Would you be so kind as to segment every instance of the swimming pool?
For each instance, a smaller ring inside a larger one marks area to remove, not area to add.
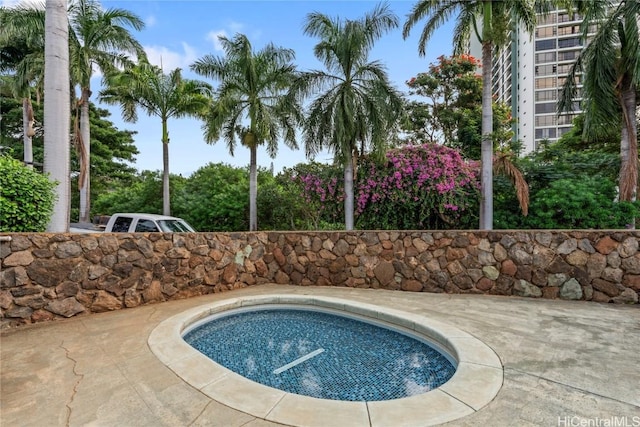
[[[452,421],[480,410],[494,398],[502,387],[503,369],[501,361],[491,348],[468,333],[449,324],[429,318],[428,313],[412,313],[343,298],[310,295],[276,294],[258,296],[224,297],[220,300],[184,311],[159,323],[149,336],[148,345],[157,358],[185,382],[216,402],[261,419],[291,426],[322,427],[337,425],[344,427],[382,427],[406,425],[431,425]],[[457,369],[452,378],[436,389],[404,398],[380,401],[343,401],[324,399],[291,393],[252,381],[215,362],[184,341],[183,334],[211,315],[220,315],[238,308],[267,308],[282,305],[294,304],[304,309],[336,310],[348,316],[363,316],[371,321],[389,325],[394,329],[402,329],[439,345],[457,361]]]
[[[434,344],[386,327],[342,315],[336,311],[304,309],[294,305],[235,311],[206,319],[185,331],[184,338],[189,344],[221,365],[253,381],[292,393],[325,399],[352,401],[376,401],[396,399],[427,392],[440,386],[450,379],[455,371],[455,359]]]

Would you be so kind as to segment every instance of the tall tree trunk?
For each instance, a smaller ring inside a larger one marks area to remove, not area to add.
[[[57,197],[51,219],[47,227],[48,232],[68,232],[70,213],[70,180],[69,173],[70,113],[69,54],[68,33],[67,0],[46,0],[45,19],[45,31],[44,122],[44,171],[49,174],[50,179],[57,182],[56,191]]]
[[[80,126],[82,146],[80,148],[81,151],[79,156],[81,172],[79,178],[79,191],[80,195],[79,218],[79,222],[90,222],[90,130],[89,107],[89,99],[91,92],[89,88],[82,88],[82,93],[80,121]]]
[[[483,89],[482,96],[482,121],[481,130],[482,134],[481,151],[481,195],[480,218],[480,229],[485,230],[493,230],[493,143],[492,139],[493,125],[492,98],[492,64],[493,46],[491,40],[491,21],[492,15],[491,1],[485,1],[483,15],[482,68]]]
[[[162,134],[163,156],[163,175],[162,179],[163,199],[163,215],[170,215],[170,191],[169,168],[169,139],[167,127],[167,120],[169,119],[162,117]]]
[[[345,197],[344,201],[345,221],[345,229],[348,231],[353,230],[354,226],[354,186],[353,179],[354,175],[353,158],[352,152],[349,151],[345,160],[344,169],[344,187]]]
[[[33,124],[34,124],[33,110],[30,98],[26,97],[23,100],[23,140],[24,150],[23,161],[28,168],[33,168],[33,161],[32,138],[34,134]]]
[[[635,88],[631,82],[630,76],[626,75],[623,79],[621,92],[622,118],[621,149],[621,165],[619,181],[620,201],[632,201],[636,200],[637,193],[638,171],[637,123],[635,114],[636,112],[636,92]]]
[[[249,186],[250,184],[249,199],[249,231],[257,231],[257,145],[255,142],[249,145],[250,153],[250,179]]]

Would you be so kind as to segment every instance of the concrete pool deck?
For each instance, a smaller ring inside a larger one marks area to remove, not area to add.
[[[448,424],[452,426],[507,426],[640,425],[640,311],[637,306],[609,305],[583,302],[469,295],[450,295],[362,289],[265,285],[235,291],[40,324],[5,330],[0,334],[0,425],[5,426],[244,426],[251,427],[280,425],[233,409],[210,398],[178,376],[155,356],[148,344],[149,335],[162,322],[189,309],[241,296],[277,295],[304,295],[340,298],[420,315],[451,325],[481,340],[497,354],[504,368],[504,382],[499,392],[488,405]]]

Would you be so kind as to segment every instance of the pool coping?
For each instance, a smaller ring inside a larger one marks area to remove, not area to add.
[[[192,308],[163,321],[152,331],[148,339],[148,345],[156,357],[183,380],[217,402],[259,418],[291,426],[322,427],[327,425],[354,426],[427,426],[452,421],[480,410],[494,399],[502,386],[504,376],[502,363],[494,351],[484,343],[465,331],[426,316],[340,298],[319,296],[274,294],[273,295],[236,297]],[[236,308],[268,304],[290,304],[307,305],[337,310],[407,329],[432,341],[445,349],[457,360],[458,366],[452,378],[438,388],[425,393],[394,400],[367,402],[352,402],[328,400],[293,394],[254,382],[219,365],[182,340],[182,332],[195,322],[217,313]]]

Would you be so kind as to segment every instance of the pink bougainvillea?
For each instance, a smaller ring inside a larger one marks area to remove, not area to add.
[[[476,203],[479,185],[477,175],[478,165],[462,158],[457,150],[434,144],[426,144],[401,147],[388,151],[383,162],[367,158],[361,159],[355,184],[355,211],[359,227],[387,229],[394,228],[447,228],[462,227],[476,212],[470,212],[469,208]],[[310,174],[296,177],[303,183],[305,199],[309,202],[320,201],[323,209],[337,217],[344,199],[342,180],[335,176],[328,178]]]

